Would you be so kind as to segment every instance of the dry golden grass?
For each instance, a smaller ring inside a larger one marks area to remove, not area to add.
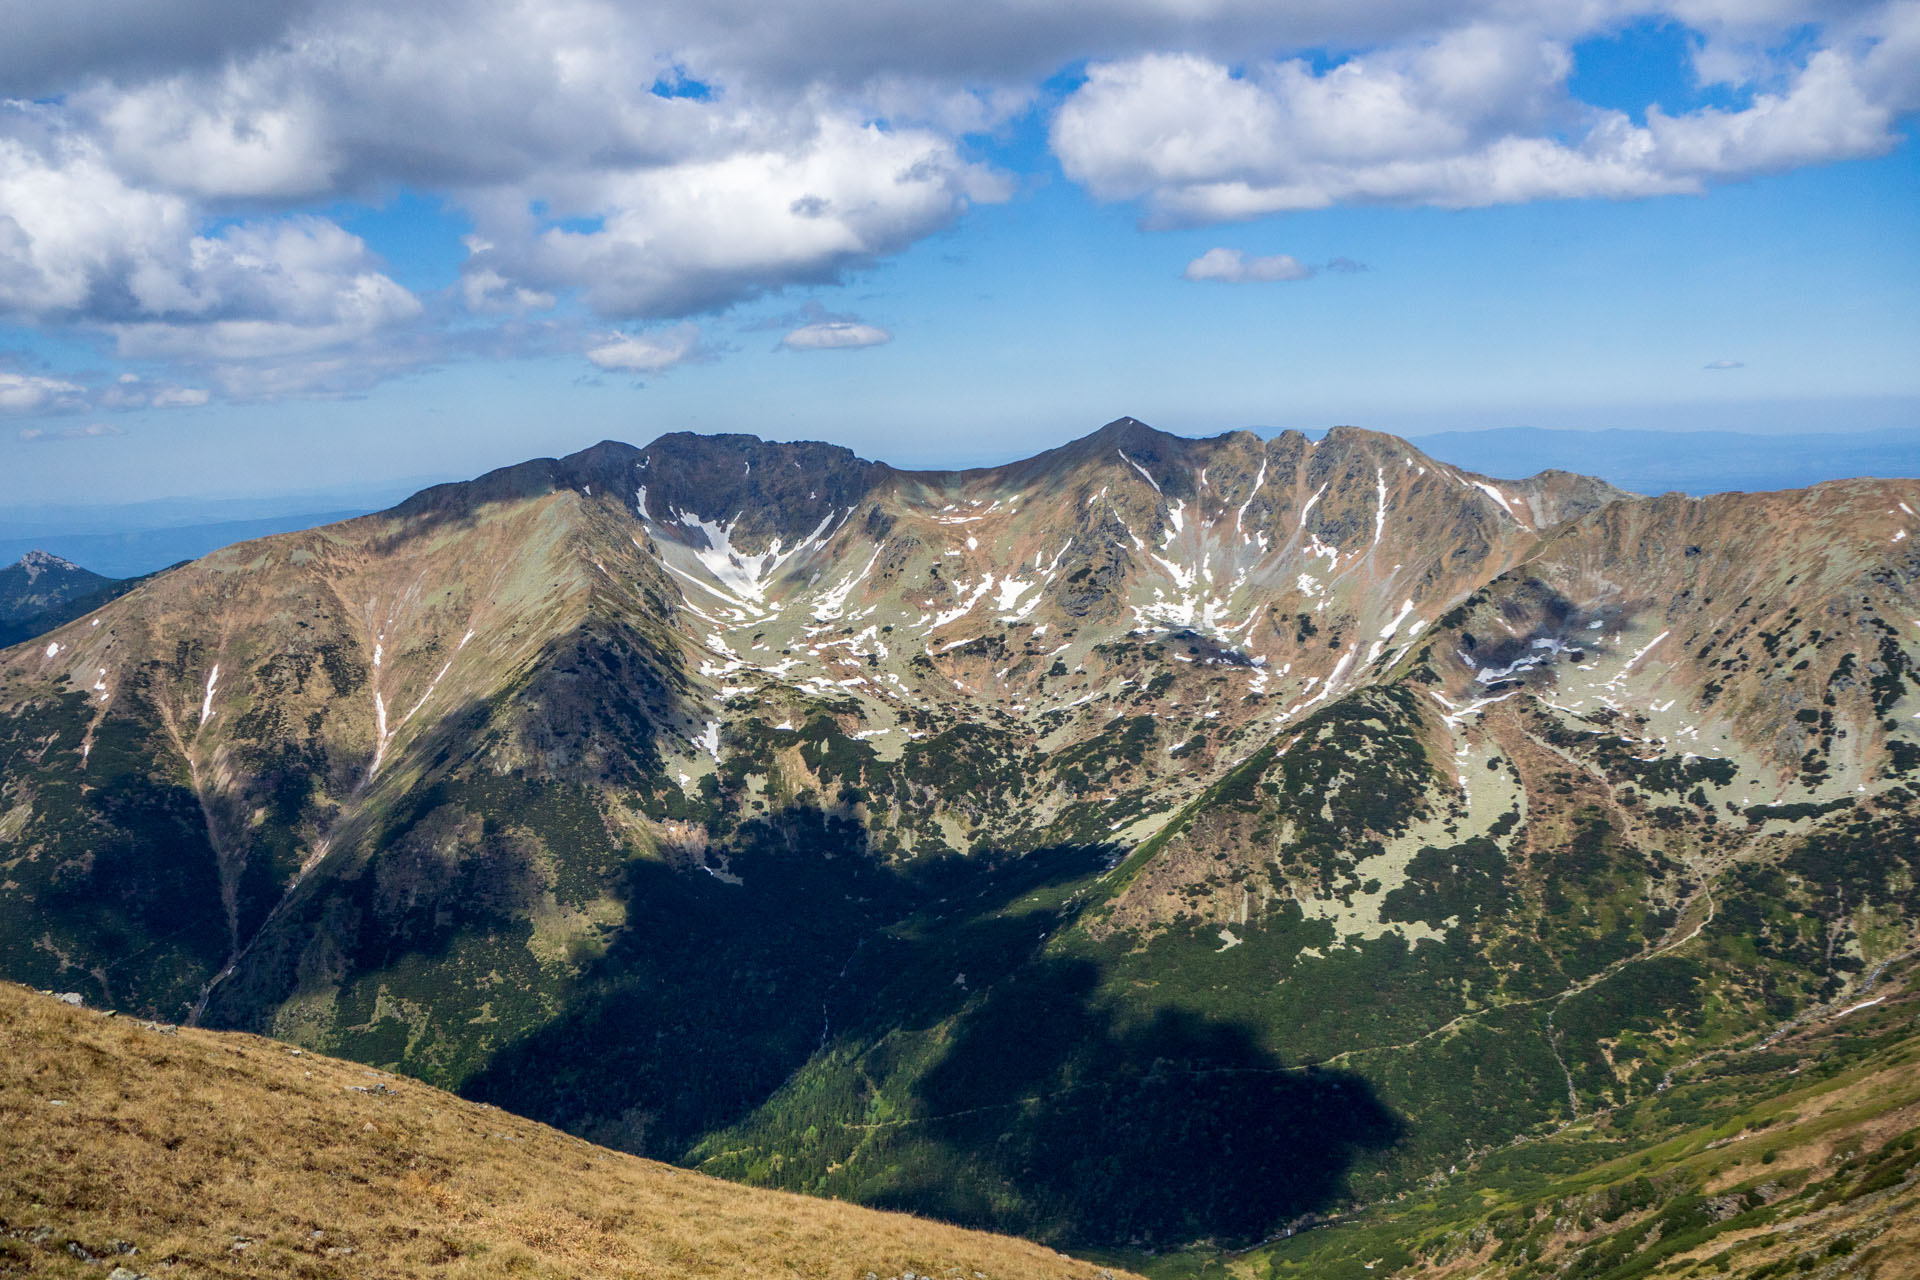
[[[538,1124],[396,1077],[240,1034],[169,1029],[74,1007],[10,984],[0,984],[0,1274],[101,1276],[117,1265],[155,1277],[617,1277],[896,1277],[909,1270],[934,1280],[1100,1277],[1114,1274],[1032,1243],[807,1197],[742,1187],[598,1147]]]

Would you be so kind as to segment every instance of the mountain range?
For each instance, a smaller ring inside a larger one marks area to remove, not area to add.
[[[232,546],[162,574],[0,657],[0,975],[162,1020],[255,1032],[431,1082],[616,1148],[752,1183],[913,1211],[1127,1261],[1254,1247],[1237,1262],[1283,1275],[1300,1227],[1380,1211],[1454,1178],[1659,1106],[1673,1083],[1906,980],[1916,944],[1920,480],[1843,480],[1783,493],[1642,497],[1567,471],[1501,480],[1439,462],[1401,439],[1360,430],[1185,440],[1126,418],[1034,459],[968,472],[903,472],[832,446],[676,433],[639,447],[611,442],[423,491],[387,512]],[[1501,1262],[1613,1276],[1648,1259],[1573,1228]],[[1608,1220],[1651,1224],[1666,1190]],[[1402,1240],[1406,1268],[1444,1265]]]

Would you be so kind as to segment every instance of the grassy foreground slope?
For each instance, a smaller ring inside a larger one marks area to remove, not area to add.
[[[1280,1280],[1519,1280],[1548,1276],[1571,1280],[1839,1280],[1903,1280],[1920,1275],[1920,973],[1910,965],[1866,998],[1818,1008],[1737,1051],[1715,1051],[1673,1072],[1667,1087],[1650,1097],[1590,1116],[1543,1139],[1519,1142],[1428,1180],[1426,1185],[1335,1222],[1237,1253],[1185,1252],[1150,1261],[1149,1274],[1170,1277],[1226,1276]]]
[[[172,1028],[74,1007],[11,984],[0,984],[0,1274],[355,1277],[738,1276],[993,1278],[1113,1277],[1114,1273],[1034,1244],[823,1200],[737,1186],[601,1148],[543,1126],[402,1078],[242,1034]]]

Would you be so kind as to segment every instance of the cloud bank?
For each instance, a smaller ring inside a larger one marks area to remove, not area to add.
[[[1895,146],[1894,120],[1920,103],[1920,4],[1886,5],[1849,24],[1849,38],[1811,52],[1802,64],[1758,67],[1747,106],[1670,115],[1653,103],[1637,125],[1624,112],[1583,105],[1567,92],[1573,61],[1568,41],[1523,25],[1472,24],[1425,41],[1355,56],[1323,70],[1304,59],[1260,60],[1238,67],[1193,53],[1155,53],[1093,66],[1053,120],[1052,143],[1066,173],[1104,200],[1142,200],[1158,225],[1202,224],[1349,203],[1472,207],[1546,199],[1639,197],[1700,193],[1709,185],[1831,160],[1875,154]]]
[[[652,373],[689,358],[651,326],[708,315],[783,289],[834,282],[950,227],[978,205],[1010,199],[1020,178],[978,158],[981,136],[1036,120],[1063,172],[1099,201],[1136,203],[1148,226],[1204,225],[1343,204],[1478,206],[1552,199],[1657,197],[1894,148],[1897,121],[1920,107],[1920,0],[1578,0],[1307,0],[1126,0],[1037,7],[1025,0],[875,4],[867,0],[648,0],[453,0],[425,7],[303,0],[72,0],[17,16],[0,48],[0,322],[91,337],[118,359],[166,369],[174,382],[229,398],[348,394],[546,315],[594,367]],[[1672,112],[1650,101],[1629,112],[1576,97],[1577,45],[1647,22],[1674,24],[1692,44],[1692,76],[1726,104]],[[432,195],[470,225],[456,286],[430,296],[410,287],[335,215],[402,190]],[[1301,263],[1212,251],[1187,269],[1202,280],[1298,280]],[[17,379],[0,390],[0,411],[40,412],[96,397]],[[869,333],[799,327],[781,344],[796,349],[871,345]]]
[[[31,442],[45,442],[118,437],[127,434],[124,430],[112,424],[97,422],[88,425],[55,429],[34,427],[22,428],[18,434],[21,440]]]

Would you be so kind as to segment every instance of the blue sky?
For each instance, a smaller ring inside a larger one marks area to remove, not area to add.
[[[1908,138],[1920,105],[1920,5],[1763,3],[1305,6],[1279,20],[1258,4],[1119,0],[1107,6],[796,4],[778,20],[729,16],[729,6],[463,0],[432,23],[353,3],[252,6],[241,23],[217,0],[74,5],[0,60],[0,502],[272,493],[399,477],[464,475],[531,456],[679,429],[830,439],[905,465],[964,465],[1030,454],[1126,413],[1180,433],[1356,423],[1405,434],[1514,425],[1840,431],[1920,424],[1920,163]]]

